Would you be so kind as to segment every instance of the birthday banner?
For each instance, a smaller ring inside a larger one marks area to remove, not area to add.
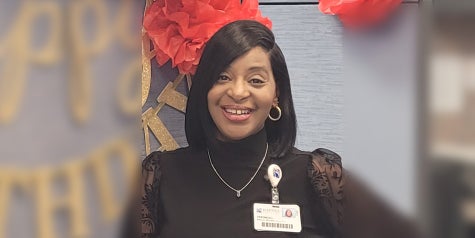
[[[144,137],[140,114],[144,99],[143,90],[147,91],[151,80],[150,60],[154,57],[142,30],[141,23],[146,2],[131,0],[9,0],[0,2],[0,238],[13,238],[31,237],[46,238],[69,237],[117,237],[123,212],[140,164],[141,141]],[[157,118],[152,113],[146,114],[145,125],[156,129]],[[167,91],[162,97],[175,97]]]

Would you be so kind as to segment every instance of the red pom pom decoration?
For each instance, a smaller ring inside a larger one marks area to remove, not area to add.
[[[386,18],[388,14],[396,8],[401,2],[401,0],[320,0],[318,6],[320,11],[325,14],[337,15],[345,27],[354,28],[359,28],[377,24]]]
[[[143,26],[153,43],[157,62],[162,65],[171,60],[173,67],[178,67],[180,74],[194,74],[206,42],[210,39],[215,32],[228,23],[238,20],[246,19],[259,21],[271,29],[272,23],[268,18],[262,17],[259,9],[257,0],[244,0],[242,4],[237,0],[157,0],[150,5],[146,10],[143,22]]]

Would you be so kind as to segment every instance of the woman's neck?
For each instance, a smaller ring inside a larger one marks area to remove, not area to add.
[[[214,161],[232,164],[237,163],[245,163],[253,161],[260,161],[264,155],[266,150],[267,136],[264,128],[262,130],[255,134],[240,140],[234,141],[222,141],[218,139],[214,138],[208,141],[208,148],[211,156]]]

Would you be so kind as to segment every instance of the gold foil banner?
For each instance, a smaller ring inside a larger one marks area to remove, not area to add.
[[[176,109],[185,113],[186,109],[186,103],[187,97],[182,94],[178,92],[174,89],[173,83],[169,82],[166,86],[162,91],[156,100],[160,103],[164,103]]]
[[[118,184],[125,187],[127,191],[132,191],[132,185],[137,175],[138,165],[137,152],[135,148],[128,140],[117,139],[107,143],[90,154],[83,157],[78,157],[62,166],[54,167],[48,167],[30,170],[13,168],[0,168],[0,238],[5,238],[7,217],[12,194],[15,189],[19,188],[33,194],[36,205],[36,216],[39,238],[56,238],[55,219],[57,213],[61,210],[67,210],[70,218],[70,237],[88,237],[90,233],[86,212],[87,204],[85,199],[86,189],[84,182],[85,177],[91,170],[96,182],[104,220],[111,220],[117,218],[123,211],[125,199],[118,201],[113,191],[115,187],[109,171],[108,161],[119,160],[123,168],[122,174],[126,183]],[[56,181],[64,181],[68,191],[62,196],[54,196],[53,186]]]
[[[168,151],[177,149],[179,147],[177,143],[163,123],[158,116],[158,112],[166,105],[169,105],[174,108],[180,111],[185,112],[186,108],[186,103],[187,97],[179,93],[175,90],[186,75],[180,74],[172,83],[168,83],[166,87],[162,91],[156,100],[160,103],[156,107],[148,108],[142,115],[142,124],[144,132],[145,140],[145,150],[147,155],[151,153],[150,141],[149,128],[162,146],[157,150],[164,151]]]
[[[90,65],[85,62],[90,62],[93,57],[104,51],[108,44],[110,35],[108,31],[110,26],[107,21],[107,8],[104,1],[91,0],[71,1],[70,8],[70,19],[69,32],[71,44],[72,59],[70,83],[70,89],[69,93],[73,117],[77,122],[81,124],[85,122],[89,119],[91,113],[92,95],[92,79]],[[97,21],[95,23],[96,30],[94,39],[86,41],[86,30],[82,21],[88,10],[92,10]]]
[[[52,1],[25,1],[21,3],[18,13],[8,31],[4,36],[0,36],[0,125],[8,124],[13,121],[21,108],[22,101],[27,83],[28,74],[31,64],[55,65],[62,61],[69,62],[69,75],[67,79],[69,83],[68,96],[71,105],[70,109],[72,117],[80,124],[87,122],[91,116],[93,101],[93,76],[90,62],[106,50],[111,43],[118,42],[128,49],[139,50],[140,44],[140,39],[137,34],[131,31],[130,23],[134,20],[132,15],[134,0],[121,0],[118,12],[113,20],[108,20],[109,9],[105,0],[82,0],[70,1],[63,7],[60,2]],[[48,25],[48,37],[43,45],[37,48],[33,47],[32,41],[35,24],[41,18],[45,18]],[[88,12],[93,15],[95,31],[92,38],[87,35],[87,27],[84,23],[84,18],[89,17]],[[131,105],[135,102],[138,95],[129,100],[122,100],[120,104],[124,112],[132,112]],[[123,74],[128,75],[138,71],[130,69],[137,66],[138,62],[130,62],[130,67],[126,68]],[[149,60],[154,57],[154,51],[145,54]],[[69,52],[70,59],[65,59],[64,52]],[[150,64],[147,71],[145,66],[143,72],[150,72]],[[147,80],[145,76],[145,81],[142,85],[147,85]]]
[[[142,26],[142,89],[141,106],[143,107],[148,97],[150,89],[151,83],[151,61],[155,56],[155,51],[151,49],[151,41],[146,32],[144,28]],[[146,9],[152,2],[152,0],[147,0],[146,3]]]
[[[121,108],[124,113],[134,116],[139,114],[141,109],[140,102],[140,97],[141,92],[136,85],[139,81],[137,80],[140,73],[141,68],[140,59],[136,59],[131,61],[129,65],[125,68],[125,72],[119,80],[118,95],[118,101]]]
[[[115,3],[103,0],[58,0],[40,1],[24,0],[19,2],[12,19],[6,20],[8,30],[0,35],[0,127],[16,121],[23,104],[30,103],[24,100],[29,78],[36,80],[36,76],[29,75],[33,66],[67,66],[67,75],[64,80],[68,83],[64,100],[70,102],[70,113],[76,122],[85,124],[92,116],[94,82],[102,79],[94,77],[94,60],[107,51],[110,45],[117,42],[127,50],[140,50],[140,37],[131,26],[134,21],[134,6],[138,6],[134,0],[122,0]],[[138,166],[138,152],[130,141],[123,139],[116,139],[86,155],[73,158],[62,165],[28,169],[20,168],[10,168],[0,165],[0,238],[6,237],[12,211],[8,211],[14,201],[14,191],[21,190],[33,198],[35,209],[30,213],[37,225],[37,237],[42,238],[64,237],[58,233],[57,215],[66,211],[69,226],[65,229],[69,237],[89,237],[92,233],[87,214],[88,206],[86,198],[88,188],[85,182],[88,175],[92,175],[95,182],[103,220],[110,221],[119,217],[124,207],[124,202],[115,196],[119,186],[125,186],[125,191],[131,191],[132,182],[137,174]],[[135,57],[124,67],[120,65],[113,68],[121,70],[118,87],[118,103],[123,112],[138,115],[139,110],[140,90],[134,90],[133,84],[138,89],[141,61],[140,57]],[[124,170],[120,171],[125,183],[116,183],[112,176],[112,168],[108,168],[112,162],[119,163]],[[47,31],[41,45],[35,45],[38,22],[45,23]],[[66,191],[60,195],[55,194],[55,186],[58,181],[64,183]],[[24,138],[24,149],[28,149],[29,138]],[[111,5],[117,7],[111,20]],[[41,127],[41,123],[32,117],[28,122],[37,122]],[[92,19],[92,24],[85,24],[88,17]],[[47,148],[57,148],[48,144]],[[31,227],[22,227],[29,231]],[[91,34],[90,29],[95,29]]]
[[[61,48],[59,43],[61,39],[60,28],[61,30],[61,14],[60,7],[52,2],[46,2],[24,1],[20,8],[20,11],[10,30],[3,39],[0,46],[0,124],[6,124],[12,122],[20,107],[22,100],[26,84],[26,79],[29,69],[30,63],[49,64],[53,64],[58,62],[61,56]],[[50,32],[49,37],[43,47],[39,49],[33,49],[30,40],[32,39],[33,23],[43,16],[47,17],[50,24]]]
[[[145,147],[145,151],[147,155],[151,153],[150,130],[161,145],[157,150],[164,151],[176,150],[179,146],[158,115],[158,113],[165,104],[184,113],[186,110],[186,105],[187,97],[175,90],[185,76],[187,77],[188,87],[191,87],[191,75],[186,75],[180,74],[173,82],[169,82],[161,92],[157,99],[159,104],[155,107],[148,108],[142,115],[142,126],[144,131]],[[149,95],[151,83],[151,61],[155,56],[155,51],[151,49],[151,41],[143,27],[142,29],[142,92],[141,103],[143,107]],[[146,8],[153,2],[150,0],[146,0]]]

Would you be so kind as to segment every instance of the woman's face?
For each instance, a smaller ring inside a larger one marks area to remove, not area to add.
[[[277,94],[276,85],[272,71],[268,53],[264,51],[261,47],[255,47],[245,54],[233,61],[227,69],[221,73],[217,81],[209,91],[207,96],[208,104],[208,109],[212,118],[218,129],[218,139],[225,140],[240,140],[256,133],[262,129],[273,104],[277,106]]]

